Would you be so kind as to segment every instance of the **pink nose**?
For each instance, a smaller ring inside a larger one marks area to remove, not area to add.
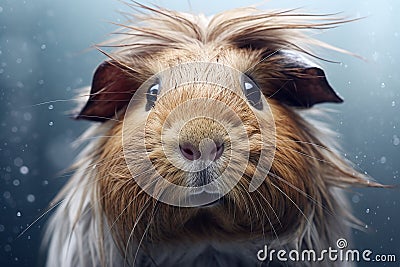
[[[190,143],[185,143],[180,145],[180,150],[183,156],[187,159],[191,161],[197,160],[201,158],[204,160],[209,160],[214,161],[220,158],[224,150],[224,144],[215,144],[214,142],[210,142],[213,144],[207,143],[200,151],[197,147]]]

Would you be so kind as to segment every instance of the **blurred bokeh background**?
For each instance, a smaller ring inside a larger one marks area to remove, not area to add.
[[[0,266],[41,266],[39,251],[40,239],[48,214],[36,222],[21,237],[17,236],[29,225],[45,212],[49,203],[69,177],[59,174],[70,164],[77,152],[70,144],[88,127],[90,123],[70,120],[64,113],[74,107],[75,89],[90,84],[93,71],[104,56],[89,47],[108,38],[107,34],[117,28],[108,22],[119,22],[125,19],[115,11],[129,11],[125,5],[115,0],[71,0],[67,1],[47,0],[24,1],[18,0],[1,0],[0,5]],[[329,52],[323,57],[343,62],[339,64],[322,63],[333,87],[345,98],[345,104],[327,106],[338,111],[332,115],[331,127],[339,133],[337,138],[343,145],[346,157],[354,162],[359,169],[366,172],[380,182],[387,184],[400,184],[400,77],[400,23],[400,2],[396,0],[377,1],[317,0],[310,1],[298,0],[272,0],[261,3],[263,8],[301,8],[316,13],[331,13],[342,12],[350,17],[366,17],[362,20],[319,33],[318,38],[361,55],[368,60],[363,61],[350,56]],[[371,249],[376,253],[397,254],[397,263],[380,266],[400,266],[400,189],[385,190],[379,189],[356,189],[348,194],[355,213],[365,224],[366,232],[354,231],[355,247],[359,249]],[[258,3],[246,0],[214,1],[152,1],[164,7],[184,11],[191,11],[208,15],[230,8]],[[373,263],[366,266],[379,266]]]

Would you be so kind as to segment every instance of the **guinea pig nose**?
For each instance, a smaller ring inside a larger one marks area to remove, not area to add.
[[[208,161],[214,161],[220,158],[223,153],[224,149],[224,144],[215,143],[212,141],[210,142],[204,142],[200,143],[200,146],[199,150],[196,146],[189,142],[181,144],[179,146],[181,153],[185,158],[191,161],[194,161],[200,159]]]
[[[189,143],[185,143],[180,145],[179,145],[182,155],[187,159],[193,161],[199,159],[201,155],[199,149],[196,148],[193,144]]]
[[[214,161],[221,157],[222,154],[224,150],[224,146],[223,143],[218,143],[212,140],[207,138],[207,139],[202,140],[199,145],[200,153],[200,159],[207,162],[208,161]]]
[[[223,153],[224,149],[224,145],[222,142],[221,144],[217,144],[216,147],[216,151],[214,159],[215,160],[219,159]]]

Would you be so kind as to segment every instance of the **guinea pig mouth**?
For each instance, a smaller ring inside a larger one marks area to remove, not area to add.
[[[199,204],[194,206],[203,207],[209,207],[214,206],[219,203],[223,195],[218,187],[218,181],[216,180],[219,176],[216,170],[210,166],[200,171],[194,172],[189,173],[188,177],[190,188],[189,194],[187,196],[185,201],[191,204]]]
[[[207,185],[211,183],[216,180],[220,176],[218,172],[214,166],[212,165],[211,165],[199,171],[191,172],[188,174],[189,185],[193,187],[199,187]],[[208,193],[215,193],[213,192],[218,190],[215,188],[213,191]],[[195,193],[196,195],[196,191],[194,188]]]

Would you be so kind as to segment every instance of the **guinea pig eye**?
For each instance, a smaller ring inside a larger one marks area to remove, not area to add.
[[[263,106],[261,98],[261,92],[259,88],[252,79],[245,75],[242,76],[241,83],[242,89],[249,103],[255,108],[259,110],[262,110]]]
[[[149,87],[147,94],[146,92],[147,103],[146,106],[146,111],[149,111],[154,105],[156,100],[159,93],[160,88],[160,84],[161,83],[157,82],[153,84]]]

